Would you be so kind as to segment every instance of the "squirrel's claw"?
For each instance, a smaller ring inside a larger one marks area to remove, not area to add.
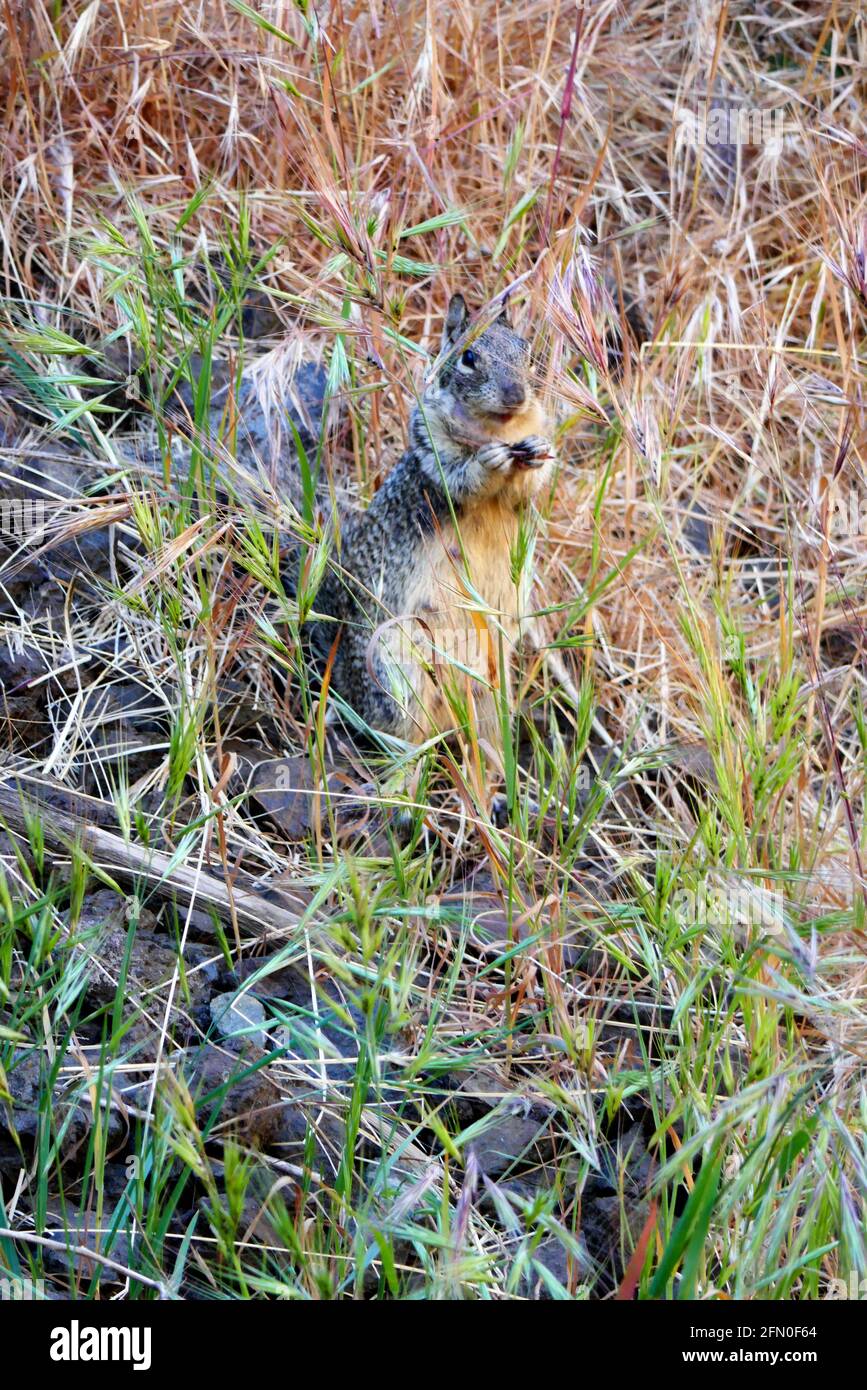
[[[498,441],[492,441],[480,447],[475,456],[478,463],[485,471],[497,471],[511,466],[513,461],[512,446]]]
[[[542,436],[530,436],[510,446],[513,460],[524,467],[538,467],[543,462],[553,457],[554,451],[550,440]]]

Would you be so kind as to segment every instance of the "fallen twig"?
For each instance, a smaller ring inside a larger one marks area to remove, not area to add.
[[[83,811],[75,815],[51,805],[45,795],[46,782],[16,769],[6,785],[0,785],[0,817],[9,830],[27,836],[28,818],[38,814],[47,850],[63,853],[78,843],[95,865],[110,875],[126,879],[146,879],[158,896],[215,908],[220,916],[230,920],[232,905],[246,928],[259,937],[295,934],[312,900],[312,894],[282,892],[284,903],[276,903],[234,883],[231,889],[220,879],[199,869],[191,870],[164,852],[132,844],[88,819],[90,798],[75,796]],[[94,799],[91,812],[95,817],[105,804]],[[50,790],[69,794],[65,788],[50,783]],[[34,785],[24,788],[24,781]]]

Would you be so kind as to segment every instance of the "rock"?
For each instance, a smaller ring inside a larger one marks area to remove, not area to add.
[[[473,1150],[482,1178],[497,1179],[506,1173],[513,1182],[516,1173],[542,1166],[554,1156],[554,1137],[551,1130],[551,1122],[556,1113],[555,1107],[543,1099],[519,1093],[492,1067],[438,1074],[429,1092],[432,1102],[439,1091],[448,1096],[448,1105],[442,1108],[447,1122],[461,1131],[460,1142],[466,1151]]]
[[[327,372],[320,363],[303,360],[288,380],[285,372],[280,382],[279,395],[271,390],[269,410],[262,402],[270,398],[261,389],[262,360],[244,372],[236,400],[241,424],[238,430],[236,457],[239,464],[255,476],[265,475],[278,495],[289,492],[299,495],[300,476],[294,429],[298,434],[306,452],[315,450],[322,424],[327,386]],[[212,395],[211,426],[215,434],[224,414],[228,392],[228,382]]]
[[[548,1299],[557,1296],[546,1277],[546,1271],[566,1292],[575,1293],[577,1284],[592,1274],[592,1263],[585,1248],[566,1229],[561,1236],[553,1233],[545,1237],[530,1250],[521,1242],[518,1248],[521,1262],[520,1288],[523,1295],[533,1299]],[[486,1177],[478,1202],[480,1208],[490,1214],[509,1230],[523,1230],[525,1223],[523,1212],[526,1205],[543,1207],[549,1179],[556,1175],[540,1168],[507,1180],[494,1182]],[[558,1167],[557,1180],[563,1182],[562,1168]]]
[[[256,283],[251,283],[245,290],[241,299],[241,326],[244,338],[248,339],[266,336],[282,331],[284,324],[267,292]],[[187,281],[187,292],[190,298],[204,305],[207,310],[213,311],[216,307],[214,291],[216,281],[226,290],[232,290],[234,295],[233,283],[237,286],[237,267],[232,268],[221,253],[211,251],[206,272],[204,265],[194,265]],[[253,254],[253,261],[263,263],[267,256],[267,247],[260,245]],[[252,270],[252,262],[248,260],[242,268],[245,278]]]
[[[285,975],[280,998],[281,1007],[274,1006],[274,1011],[282,1021],[273,1034],[275,1045],[283,1050],[285,1058],[295,1063],[293,1072],[305,1071],[314,1083],[319,1084],[322,1068],[331,1083],[350,1081],[355,1078],[359,1036],[365,1029],[364,1016],[356,1006],[341,997],[338,987],[330,977],[323,975],[316,978],[314,992],[305,972],[295,969]]]
[[[162,761],[164,754],[158,747],[162,726],[160,717],[165,711],[156,707],[153,693],[133,681],[115,684],[99,684],[85,695],[83,710],[90,734],[94,758],[98,763],[98,772],[89,763],[86,767],[82,789],[101,796],[104,786],[105,768],[122,763],[127,781],[133,785]]]
[[[252,993],[238,994],[236,990],[215,995],[210,1002],[210,1014],[215,1027],[227,1041],[239,1044],[249,1043],[262,1049],[266,1044],[265,1028],[267,1021],[263,1005]]]
[[[320,435],[326,402],[327,370],[315,360],[302,360],[292,372],[285,344],[273,351],[282,357],[265,354],[246,363],[238,389],[228,362],[213,363],[209,421],[211,440],[224,440],[238,465],[237,471],[229,462],[217,464],[223,484],[239,496],[252,501],[257,491],[246,482],[244,473],[271,489],[276,496],[290,496],[297,502],[301,501],[301,480],[295,431],[311,461]],[[193,412],[193,398],[190,384],[184,380],[176,389],[177,404],[169,409],[181,433],[174,459],[175,470],[182,476],[189,471],[190,449],[186,441]],[[161,468],[156,436],[148,431],[134,445],[136,461],[151,472]],[[234,441],[225,440],[230,389],[234,396],[234,414],[238,424]],[[194,373],[199,369],[195,357],[191,365]]]
[[[146,1000],[135,997],[161,991],[169,983],[180,965],[178,955],[166,938],[140,928],[135,933],[129,953],[125,992],[133,1002],[147,1004]],[[128,928],[109,924],[109,929],[92,950],[94,961],[103,969],[94,969],[87,986],[87,997],[92,1004],[113,1003],[127,952]],[[196,1006],[206,1002],[219,970],[219,960],[203,946],[188,942],[185,948],[183,982],[179,981],[176,993],[177,1007]]]
[[[295,841],[305,839],[318,821],[330,831],[330,816],[333,816],[341,840],[364,833],[370,838],[380,833],[385,819],[376,802],[376,788],[371,784],[361,784],[352,761],[339,759],[328,768],[325,779],[313,771],[309,758],[302,754],[281,758],[271,758],[255,745],[233,740],[226,748],[238,758],[238,766],[230,788],[233,794],[244,792],[263,808],[289,839]]]
[[[248,1195],[243,1201],[237,1227],[238,1239],[253,1248],[264,1246],[268,1248],[269,1258],[276,1261],[280,1258],[280,1253],[284,1251],[284,1258],[292,1256],[279,1235],[276,1225],[270,1218],[268,1205],[264,1198]],[[219,1223],[215,1222],[209,1199],[203,1195],[199,1200],[198,1207],[204,1217],[214,1229],[219,1229]]]
[[[462,921],[470,924],[474,939],[489,953],[499,952],[507,941],[520,939],[522,932],[514,918],[511,927],[511,938],[509,919],[504,904],[502,891],[498,890],[491,875],[485,870],[473,869],[465,880],[455,886],[455,891],[446,895],[442,901],[459,909]]]
[[[50,683],[45,681],[35,685],[47,672],[47,661],[37,647],[27,643],[17,644],[10,648],[5,640],[0,646],[0,716],[19,742],[29,749],[33,747],[50,732],[47,711]]]
[[[12,1113],[16,1128],[21,1132],[26,1117],[32,1112],[37,1112],[40,1089],[41,1063],[41,1053],[35,1048],[15,1052],[6,1070],[6,1077],[8,1089],[12,1102]]]
[[[195,1033],[195,1026],[205,1029],[210,1021],[206,1005],[224,962],[221,953],[187,940],[182,967],[171,941],[142,925],[156,923],[154,914],[131,899],[120,899],[108,889],[86,897],[77,931],[87,939],[91,961],[84,987],[87,1003],[95,1009],[113,1006],[124,970],[122,1018],[125,1030],[122,1046],[137,1062],[152,1060],[156,1055],[171,982],[177,975],[171,1021],[176,1040],[186,1044]],[[140,924],[134,929],[127,915],[138,911]]]
[[[618,1285],[623,1275],[624,1222],[634,1245],[640,1237],[648,1212],[648,1192],[654,1162],[647,1146],[647,1136],[652,1130],[652,1118],[648,1115],[647,1121],[630,1124],[617,1138],[616,1146],[612,1143],[602,1150],[600,1171],[588,1175],[581,1194],[581,1242],[599,1272],[596,1292],[610,1290]]]
[[[191,1091],[195,1098],[199,1126],[215,1125],[223,1138],[229,1130],[243,1143],[264,1149],[278,1142],[284,1124],[286,1103],[283,1093],[268,1074],[268,1068],[249,1069],[255,1060],[248,1057],[241,1059],[207,1043],[196,1052],[189,1073]]]
[[[249,779],[248,788],[256,802],[263,806],[273,820],[290,840],[305,839],[318,814],[325,817],[325,801],[312,772],[309,759],[304,754],[295,757],[267,760],[254,767]]]
[[[80,1212],[72,1202],[50,1204],[46,1211],[45,1222],[40,1234],[108,1257],[124,1265],[129,1264],[130,1248],[130,1236],[135,1227],[135,1217],[126,1204],[114,1238],[108,1239],[117,1208],[116,1204],[107,1202],[103,1208],[101,1221],[97,1229],[95,1212],[90,1211]],[[81,1281],[97,1273],[101,1284],[121,1282],[125,1277],[118,1272],[89,1260],[84,1253],[53,1250],[46,1251],[46,1267],[50,1272],[73,1271]]]
[[[323,1104],[321,1092],[311,1086],[310,1088],[292,1087],[291,1097],[283,1107],[272,1147],[273,1153],[283,1161],[298,1167],[302,1172],[306,1165],[306,1157],[312,1146],[313,1164],[325,1182],[331,1182],[339,1171],[345,1148],[346,1136],[345,1126],[332,1105]]]
[[[326,1075],[332,1082],[353,1079],[358,1048],[357,1034],[365,1029],[364,1017],[356,1006],[342,998],[336,985],[328,976],[317,977],[313,987],[306,972],[294,965],[282,965],[270,970],[269,963],[280,958],[274,956],[241,961],[236,973],[249,991],[261,998],[275,1001],[275,1012],[282,1021],[272,1031],[273,1044],[290,1062],[305,1064],[314,1083],[320,1080],[320,1049],[324,1054]],[[339,1058],[347,1058],[345,1065]]]
[[[61,786],[44,783],[39,786],[39,801],[46,806],[83,820],[87,823],[103,826],[117,831],[117,815],[113,804]],[[116,902],[120,901],[115,892],[105,889],[106,899],[111,898]],[[33,794],[34,788],[25,783],[24,790]],[[154,921],[153,914],[148,914]]]
[[[526,1296],[535,1300],[548,1300],[554,1296],[541,1270],[547,1271],[566,1292],[573,1293],[575,1285],[591,1274],[592,1264],[585,1253],[576,1253],[566,1248],[564,1242],[553,1236],[540,1242],[533,1252],[530,1265],[524,1275],[522,1282]]]
[[[123,930],[136,906],[131,898],[121,897],[110,888],[102,888],[86,895],[83,900],[77,922],[77,932],[94,931],[102,927],[112,931]],[[156,927],[157,921],[156,915],[149,909],[140,904],[138,908],[137,922],[138,927],[150,932]]]
[[[168,985],[178,969],[179,961],[175,951],[164,939],[148,932],[136,932],[129,953],[128,969],[124,994],[139,1003],[135,996],[144,992],[155,992]],[[106,934],[92,953],[102,969],[94,972],[88,984],[87,994],[90,1002],[107,1004],[114,1001],[127,950],[127,933],[116,929]],[[185,976],[194,1002],[198,1003],[207,991],[207,981],[199,975],[190,972]],[[186,961],[188,972],[194,963],[192,959]]]
[[[564,937],[562,923],[555,934],[550,922],[550,913],[545,909],[525,915],[517,906],[510,917],[503,893],[486,870],[474,869],[441,900],[459,914],[462,922],[468,925],[475,947],[490,958],[496,958],[527,938],[537,938],[527,949],[534,956],[543,955],[555,943],[563,966],[569,967],[575,964],[580,954],[570,937],[575,927]]]
[[[519,1166],[534,1166],[547,1161],[552,1157],[552,1145],[549,1133],[552,1111],[519,1095],[502,1104],[492,1115],[477,1138],[471,1140],[481,1174],[495,1178]]]
[[[237,964],[235,975],[239,982],[245,984],[249,992],[261,999],[279,998],[284,999],[289,998],[300,986],[305,977],[296,966],[285,964],[274,964],[280,959],[279,955],[258,957],[246,957]]]
[[[682,515],[681,526],[681,537],[683,542],[702,559],[707,559],[711,554],[713,515],[698,497],[691,500],[687,511]]]
[[[281,321],[266,294],[258,290],[252,290],[244,299],[242,311],[242,327],[245,338],[252,339],[264,337],[279,332],[281,325]]]
[[[36,1148],[44,1119],[41,1106],[48,1075],[48,1064],[38,1049],[22,1049],[14,1053],[6,1072],[7,1084],[12,1103],[10,1112],[4,1117],[4,1110],[0,1105],[0,1130],[8,1134],[17,1151],[16,1138],[28,1151]],[[51,1098],[51,1120],[53,1136],[58,1140],[60,1162],[64,1165],[70,1164],[83,1155],[93,1121],[89,1096],[83,1076],[64,1085],[56,1082]],[[113,1109],[103,1110],[106,1138],[109,1148],[115,1147],[124,1140],[126,1129],[122,1116]]]
[[[23,541],[32,546],[33,554],[14,555],[12,577],[30,587],[52,580],[52,576],[69,579],[73,574],[106,578],[111,574],[111,527],[97,527],[56,542],[54,535],[77,517],[78,507],[65,507],[84,495],[108,468],[104,462],[87,457],[55,439],[47,439],[44,431],[30,431],[16,417],[5,417],[0,420],[0,447],[3,457],[0,497],[12,519],[0,537],[0,551],[16,552]],[[47,543],[50,548],[37,555]]]

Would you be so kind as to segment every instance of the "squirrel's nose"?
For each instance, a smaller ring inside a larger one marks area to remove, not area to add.
[[[526,397],[526,393],[524,385],[519,382],[514,382],[503,385],[501,393],[504,406],[511,408],[517,408],[524,404]]]

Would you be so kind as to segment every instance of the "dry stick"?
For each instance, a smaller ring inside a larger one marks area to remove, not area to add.
[[[84,1245],[73,1245],[67,1242],[30,1232],[0,1227],[0,1238],[34,1244],[64,1253],[71,1253],[88,1259],[122,1274],[129,1279],[158,1290],[163,1298],[173,1297],[166,1282],[156,1280],[134,1270],[119,1262],[98,1253]]]
[[[309,902],[303,895],[292,895],[293,907],[280,906],[236,885],[231,890],[214,875],[188,869],[163,852],[128,843],[119,836],[89,823],[84,815],[74,815],[53,807],[38,792],[28,793],[19,783],[29,779],[25,773],[14,772],[16,785],[0,786],[0,817],[9,828],[26,837],[28,833],[28,817],[39,814],[46,845],[54,852],[67,852],[76,841],[99,867],[125,878],[146,878],[153,886],[153,892],[162,897],[177,897],[187,905],[196,899],[216,908],[221,917],[231,921],[232,907],[253,934],[261,937],[296,933]],[[37,785],[45,785],[45,779],[33,779]],[[69,794],[67,789],[56,786],[57,791]]]

